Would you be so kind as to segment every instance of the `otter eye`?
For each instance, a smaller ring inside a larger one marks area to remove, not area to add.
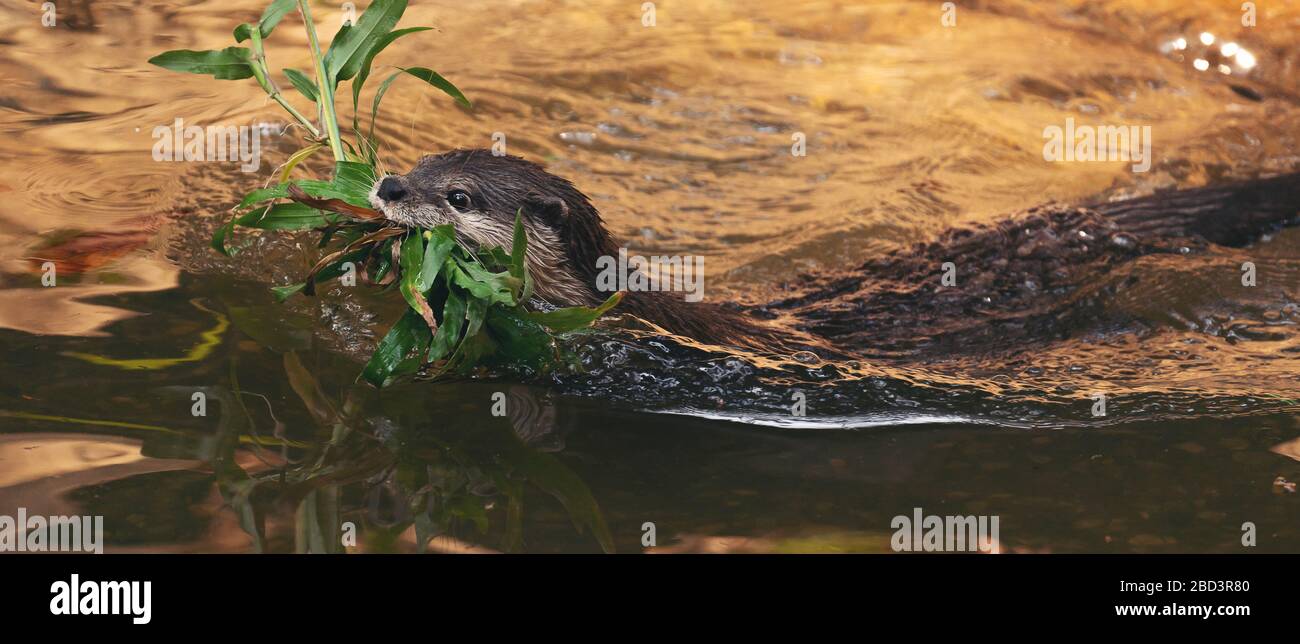
[[[469,208],[471,204],[471,200],[469,194],[461,190],[453,190],[447,194],[447,202],[453,207],[459,210],[464,210]]]

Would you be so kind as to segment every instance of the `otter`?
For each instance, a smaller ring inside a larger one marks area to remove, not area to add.
[[[784,298],[761,304],[688,303],[675,293],[651,291],[629,293],[615,312],[634,315],[669,333],[699,341],[776,352],[810,351],[822,357],[904,356],[1068,335],[1105,294],[1091,288],[1099,275],[1144,255],[1165,254],[1174,257],[1204,250],[1211,245],[1242,246],[1295,220],[1300,211],[1300,173],[1217,186],[1173,191],[1123,201],[1040,205],[987,224],[948,230],[933,240],[868,260],[854,269],[803,274]],[[409,173],[377,179],[369,196],[373,206],[391,221],[416,228],[452,223],[463,245],[510,248],[516,214],[520,212],[529,240],[526,263],[535,284],[535,297],[552,306],[595,306],[610,295],[598,289],[598,259],[618,255],[619,247],[590,199],[569,181],[519,157],[465,149],[423,157]],[[944,286],[940,276],[947,262],[963,276],[959,285]]]

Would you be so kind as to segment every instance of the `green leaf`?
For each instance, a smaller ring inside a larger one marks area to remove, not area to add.
[[[316,180],[299,180],[253,191],[247,194],[236,207],[238,211],[262,202],[288,197],[288,185],[297,185],[310,196],[324,198],[336,198],[358,205],[369,206],[368,195],[374,179],[368,174],[357,174],[354,170],[341,168],[345,166],[364,165],[351,162],[339,162],[340,169],[336,171],[342,179],[336,178],[335,182],[328,182]]]
[[[422,310],[421,301],[416,299],[416,294],[424,291],[416,286],[419,279],[424,253],[423,239],[419,231],[412,230],[402,242],[399,258],[402,272],[400,290],[410,306],[417,311]]]
[[[212,248],[224,256],[233,257],[233,252],[228,249],[226,245],[226,241],[233,232],[233,229],[236,224],[236,217],[232,217],[228,222],[220,227],[215,231],[210,244]]]
[[[510,361],[524,364],[540,369],[555,358],[556,350],[552,338],[541,325],[521,315],[512,309],[501,307],[491,307],[488,312],[486,323],[498,343],[500,349]]]
[[[484,300],[490,303],[514,306],[516,302],[514,289],[523,286],[517,279],[507,273],[492,273],[474,263],[456,259],[449,276],[453,282],[468,291],[478,299]]]
[[[304,73],[296,69],[291,68],[287,68],[282,71],[293,86],[305,97],[313,102],[318,102],[318,91],[315,83]]]
[[[405,35],[412,33],[430,30],[430,27],[412,27],[393,31],[376,40],[367,52],[352,85],[353,102],[354,114],[359,102],[359,96],[363,86],[369,75],[374,57],[397,39]]]
[[[390,238],[381,243],[375,250],[374,254],[377,258],[375,263],[376,267],[371,280],[375,282],[382,281],[392,268],[391,253],[391,247],[393,243],[397,243],[395,239]]]
[[[358,145],[365,144],[367,158],[371,163],[375,163],[376,150],[378,146],[374,138],[374,128],[373,109],[370,133],[363,135],[359,126],[360,110],[358,109],[360,93],[369,75],[375,56],[397,39],[408,34],[432,29],[428,27],[414,27],[391,32],[376,40],[367,52],[359,72],[352,83],[353,104],[352,127],[358,139]]]
[[[375,352],[363,370],[363,378],[376,387],[382,387],[408,354],[421,343],[421,338],[425,342],[429,341],[430,332],[419,314],[408,308],[380,342]]]
[[[545,312],[528,312],[524,314],[527,318],[546,327],[555,333],[563,333],[587,327],[621,301],[623,293],[619,292],[610,296],[607,300],[597,307],[568,307]]]
[[[467,307],[466,318],[468,323],[463,337],[467,340],[477,336],[482,327],[484,321],[486,317],[489,305],[484,299],[472,298],[467,301]]]
[[[252,206],[258,203],[279,198],[287,197],[287,184],[282,184],[270,188],[256,189],[246,195],[236,207],[237,210],[242,210]]]
[[[424,251],[424,255],[416,284],[420,292],[427,292],[434,284],[440,270],[443,266],[455,246],[455,240],[450,225],[438,227],[428,233],[429,239]]]
[[[421,67],[403,68],[399,68],[399,70],[422,80],[446,93],[463,106],[467,108],[471,108],[472,104],[459,89],[443,77],[430,69]]]
[[[253,70],[250,64],[250,50],[242,47],[229,47],[221,50],[194,51],[190,50],[176,50],[165,52],[149,59],[148,63],[174,71],[201,74],[209,74],[220,80],[237,80],[253,77]]]
[[[522,207],[517,212],[512,243],[510,270],[511,275],[523,281],[523,287],[518,299],[519,303],[526,302],[532,297],[533,285],[531,275],[526,268],[526,258],[527,236],[526,231],[522,223]]]
[[[302,230],[316,228],[333,223],[334,217],[303,204],[293,203],[283,203],[274,205],[264,213],[260,210],[251,212],[236,219],[236,224],[244,226],[268,230]]]
[[[401,361],[396,368],[390,373],[390,379],[405,375],[413,374],[418,371],[423,362],[423,355],[418,352]],[[426,326],[421,325],[416,331],[417,335],[422,333],[426,339],[429,332]],[[417,338],[417,347],[422,344]]]
[[[281,183],[286,183],[290,174],[294,168],[307,158],[316,152],[328,146],[318,143],[303,148],[296,152],[287,159],[280,172],[279,179]]]
[[[285,301],[291,296],[301,291],[305,288],[305,283],[298,283],[291,285],[273,287],[270,289],[273,293],[277,302],[281,303]]]
[[[380,104],[390,85],[404,72],[399,71],[391,74],[382,82],[373,99],[372,106],[371,121],[368,136],[373,139],[375,122]]]
[[[297,0],[274,0],[264,11],[258,23],[260,34],[262,38],[268,37],[282,18],[290,12],[294,10],[297,4]],[[240,24],[234,31],[234,37],[239,43],[251,37],[250,24]]]
[[[377,115],[381,102],[389,87],[397,78],[404,74],[412,75],[438,87],[450,95],[467,108],[471,107],[470,101],[451,83],[431,70],[424,68],[415,68],[405,69],[399,68],[399,71],[392,73],[382,82],[373,99],[371,121],[368,135],[373,138],[374,128]]]
[[[373,167],[366,163],[347,161],[340,161],[336,163],[333,185],[344,200],[355,205],[369,206],[369,194],[374,184],[376,179]]]
[[[340,82],[351,78],[359,72],[367,54],[381,38],[390,32],[400,19],[407,6],[407,0],[374,0],[352,28],[339,31],[323,58],[327,76],[335,88]]]
[[[510,269],[510,273],[516,277],[522,279],[525,273],[526,252],[527,238],[526,232],[522,222],[522,207],[517,212],[513,234]]]
[[[467,317],[467,304],[463,296],[455,288],[449,288],[443,310],[442,321],[434,335],[428,353],[428,361],[432,362],[444,358],[451,354],[461,337],[461,332]]]
[[[511,270],[512,260],[510,254],[499,247],[492,247],[487,249],[480,248],[477,258],[483,266],[489,270],[494,270],[510,272]]]
[[[315,180],[298,180],[293,183],[301,188],[310,196],[324,198],[337,198],[356,205],[369,206],[368,199],[364,194],[359,196],[351,187],[341,187],[334,182],[326,182]],[[287,195],[287,183],[284,187]]]
[[[463,339],[458,346],[455,355],[449,360],[445,370],[454,368],[463,373],[483,362],[498,351],[498,345],[489,333],[483,332],[471,333],[467,330]],[[470,315],[473,316],[473,308],[471,304]],[[482,301],[470,300],[471,303]]]

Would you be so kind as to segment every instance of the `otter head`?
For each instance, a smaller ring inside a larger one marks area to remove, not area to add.
[[[511,248],[516,214],[520,212],[528,238],[526,262],[538,296],[555,305],[594,305],[603,299],[595,289],[596,262],[601,255],[617,255],[617,248],[604,228],[601,218],[586,196],[568,181],[545,171],[538,165],[513,156],[496,156],[488,150],[460,150],[423,157],[406,175],[387,175],[375,183],[369,200],[387,219],[406,226],[425,228],[452,223],[461,242],[473,250],[477,246]]]

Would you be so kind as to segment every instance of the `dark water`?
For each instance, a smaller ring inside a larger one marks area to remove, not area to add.
[[[308,237],[248,235],[235,261],[209,251],[208,235],[243,191],[263,183],[300,142],[291,134],[271,139],[258,174],[241,174],[234,163],[156,163],[150,133],[156,125],[282,123],[282,116],[252,85],[173,75],[143,63],[162,49],[223,47],[234,22],[255,17],[261,3],[78,2],[58,28],[41,28],[36,4],[0,0],[10,31],[0,43],[7,94],[0,98],[0,352],[0,512],[104,514],[110,551],[339,551],[344,523],[357,526],[355,551],[411,551],[429,535],[434,551],[641,551],[646,522],[654,523],[659,551],[889,551],[890,520],[920,507],[930,514],[998,515],[1002,551],[1240,552],[1243,522],[1256,524],[1260,551],[1299,551],[1300,409],[1300,230],[1286,231],[1250,247],[1141,259],[1095,279],[1086,321],[1063,338],[939,358],[828,363],[743,353],[652,336],[630,319],[566,341],[581,367],[541,376],[500,372],[458,381],[405,383],[379,392],[354,382],[362,359],[403,305],[351,288],[276,305],[266,287],[295,281],[315,257]],[[1300,8],[1281,2],[1250,30],[1215,2],[979,3],[943,29],[936,3],[766,2],[661,2],[657,27],[643,28],[634,2],[414,3],[402,24],[439,26],[426,40],[395,45],[387,60],[432,66],[457,82],[477,104],[472,114],[415,85],[397,85],[386,101],[386,163],[404,170],[419,154],[461,146],[488,147],[498,131],[518,153],[576,181],[635,252],[706,256],[709,301],[766,302],[802,270],[851,265],[965,222],[983,222],[1049,199],[1076,201],[1297,169],[1300,129],[1294,43]],[[1042,128],[1071,119],[1151,125],[1156,141],[1152,172],[1134,175],[1125,163],[1053,164],[1041,161]],[[1208,31],[1254,52],[1256,65],[1223,75],[1161,45]],[[288,21],[270,42],[274,65],[304,68],[305,37]],[[1258,264],[1260,287],[1238,287],[1243,261]],[[809,156],[790,159],[790,132],[808,134]],[[58,285],[41,286],[42,262],[57,263]],[[1107,394],[1107,416],[1091,414],[1097,392]],[[317,20],[338,22],[338,10],[321,4]],[[206,400],[205,416],[193,415],[196,393]],[[808,414],[790,413],[799,394]],[[500,395],[509,413],[492,415]]]

